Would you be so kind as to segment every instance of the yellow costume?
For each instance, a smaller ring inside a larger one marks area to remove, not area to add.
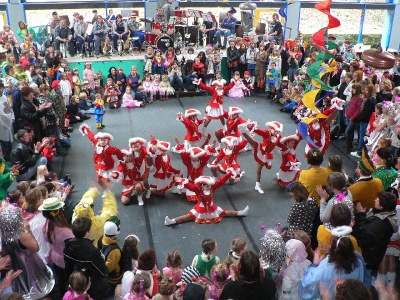
[[[92,207],[94,200],[99,194],[99,189],[92,187],[85,193],[80,201],[76,206],[73,213],[72,222],[78,217],[86,217],[92,219],[92,225],[90,230],[89,239],[93,240],[93,244],[97,247],[97,242],[100,237],[104,234],[104,225],[107,220],[112,216],[116,216],[118,213],[118,209],[116,200],[115,196],[112,192],[108,191],[102,196],[103,202],[101,213],[99,215],[95,215]]]
[[[330,231],[326,229],[323,225],[320,225],[318,229],[317,234],[318,245],[320,249],[320,253],[325,255],[329,254],[329,250],[331,245],[332,237],[332,235]],[[362,254],[362,251],[358,244],[357,240],[352,236],[350,236],[350,239],[353,245],[355,251],[360,252],[358,253]]]

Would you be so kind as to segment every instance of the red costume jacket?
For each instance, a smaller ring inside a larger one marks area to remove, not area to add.
[[[224,132],[222,132],[224,136],[229,136],[240,137],[241,135],[240,131],[239,131],[238,127],[240,124],[247,123],[245,122],[247,121],[240,117],[238,117],[235,119],[231,118],[226,110],[225,112],[224,110],[224,114],[223,116],[226,120],[226,124],[227,130]]]
[[[247,140],[243,140],[237,145],[235,145],[231,152],[232,153],[228,153],[227,148],[221,148],[218,155],[212,164],[217,164],[223,159],[224,159],[223,168],[226,169],[230,167],[231,167],[235,169],[241,168],[237,160],[238,155],[241,150],[247,145]]]
[[[186,152],[183,152],[180,154],[182,161],[187,168],[187,178],[193,181],[200,176],[202,176],[204,172],[204,167],[207,166],[210,156],[207,152],[202,156],[199,159],[199,167],[197,168],[194,167],[191,160],[190,154]]]
[[[228,91],[234,86],[234,82],[229,83],[229,85],[225,86],[223,90],[223,94],[222,95],[218,95],[218,94],[216,91],[214,86],[209,87],[201,82],[200,81],[199,87],[204,90],[209,92],[212,93],[212,98],[210,102],[209,101],[208,106],[215,108],[220,108],[218,107],[224,103],[223,98],[224,94]]]
[[[203,119],[197,119],[196,121],[192,121],[192,120],[188,118],[182,117],[181,122],[185,125],[187,132],[184,138],[187,141],[194,142],[199,141],[202,137],[201,131],[200,133],[199,131],[199,126],[204,123],[205,120]]]
[[[154,160],[154,166],[156,170],[154,174],[154,178],[162,179],[166,179],[171,177],[172,173],[176,174],[180,174],[180,170],[178,170],[172,167],[170,163],[170,157],[167,153],[163,155],[157,155]]]

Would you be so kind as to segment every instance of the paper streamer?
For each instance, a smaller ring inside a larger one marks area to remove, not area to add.
[[[328,29],[339,27],[341,23],[340,22],[337,18],[331,15],[330,9],[332,0],[327,0],[320,2],[315,5],[314,8],[326,15],[328,16],[328,23],[327,27],[322,28],[312,36],[312,38],[315,44],[320,47],[320,48],[325,49],[325,36]]]

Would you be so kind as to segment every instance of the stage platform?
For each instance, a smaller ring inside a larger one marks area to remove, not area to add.
[[[219,224],[197,224],[192,222],[171,226],[164,226],[165,216],[174,217],[187,213],[194,205],[178,195],[169,192],[163,197],[152,195],[143,207],[138,206],[136,196],[132,197],[131,205],[123,206],[120,201],[121,183],[112,184],[111,189],[117,196],[121,223],[121,232],[118,237],[121,247],[127,234],[137,234],[141,240],[139,248],[141,252],[149,248],[154,248],[157,254],[157,263],[160,270],[164,267],[168,251],[172,249],[179,249],[182,255],[184,266],[189,265],[195,255],[201,253],[201,241],[205,238],[215,238],[218,242],[218,255],[222,260],[227,256],[231,240],[236,237],[242,236],[248,241],[249,249],[259,252],[260,240],[264,233],[260,227],[275,228],[277,222],[283,227],[287,224],[286,217],[293,203],[291,197],[274,181],[282,159],[277,148],[274,153],[273,166],[271,170],[263,169],[261,184],[265,192],[264,196],[254,190],[256,165],[251,151],[239,154],[239,162],[245,174],[241,181],[234,185],[226,185],[216,191],[215,203],[225,209],[242,209],[249,205],[249,216],[242,218],[224,218]],[[128,148],[128,139],[135,136],[140,136],[148,140],[151,133],[155,134],[158,139],[168,141],[173,145],[175,136],[182,140],[186,130],[182,123],[176,120],[176,113],[193,107],[203,112],[211,96],[172,98],[168,101],[157,101],[143,108],[111,110],[107,110],[104,119],[105,128],[102,132],[109,132],[115,137],[111,144],[121,148]],[[79,133],[77,124],[71,136],[73,145],[65,159],[57,158],[62,174],[69,173],[75,186],[71,198],[77,204],[95,177],[92,160],[94,148],[90,141]],[[238,106],[244,110],[243,117],[256,121],[263,127],[265,122],[275,120],[283,123],[283,135],[294,134],[297,126],[287,113],[278,112],[282,106],[268,101],[264,95],[241,99],[225,97],[224,109],[230,106]],[[338,154],[342,156],[347,174],[353,175],[356,167],[356,159],[342,152],[343,141],[333,141],[323,163],[326,167],[328,155]],[[301,161],[303,170],[308,167],[303,154],[305,145],[303,140],[297,148],[297,157]],[[178,154],[170,153],[173,167],[186,171]],[[222,126],[219,121],[212,121],[209,126],[209,132],[214,135],[214,131]],[[101,210],[101,197],[95,199],[95,211]],[[94,117],[87,122],[96,134]],[[206,167],[205,174],[210,176],[210,172]]]

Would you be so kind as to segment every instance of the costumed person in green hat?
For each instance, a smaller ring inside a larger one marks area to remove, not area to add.
[[[4,159],[1,144],[0,146],[0,199],[6,199],[7,195],[7,191],[9,187],[10,187],[14,180],[14,175],[18,175],[19,174],[18,170],[20,165],[16,164],[11,167],[8,164]]]

